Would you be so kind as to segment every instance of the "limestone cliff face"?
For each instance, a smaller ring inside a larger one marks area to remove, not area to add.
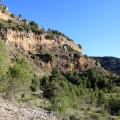
[[[0,37],[4,40],[6,44],[12,46],[10,45],[17,47],[21,47],[26,50],[34,52],[38,52],[42,50],[43,52],[43,50],[47,51],[48,49],[48,51],[52,49],[63,48],[63,50],[67,50],[68,45],[69,46],[73,48],[75,50],[81,53],[82,53],[82,49],[81,49],[71,41],[69,41],[64,37],[56,35],[54,38],[54,40],[46,39],[46,37],[44,37],[48,34],[47,33],[40,35],[37,34],[29,30],[30,31],[24,31],[26,30],[20,31],[16,31],[8,27],[6,28],[2,28],[1,26],[0,31]],[[0,5],[0,21],[2,22],[6,21],[5,22],[9,24],[8,21],[11,20],[16,24],[19,25],[23,22],[21,18],[17,17],[14,14],[14,17],[12,17],[13,14],[9,12],[8,8],[1,4]]]
[[[53,39],[52,40],[47,38],[48,33],[38,34],[29,30],[25,30],[19,31],[21,30],[15,30],[7,26],[8,27],[0,27],[0,36],[4,42],[5,42],[9,49],[9,46],[19,48],[23,48],[23,49],[39,56],[45,52],[49,54],[54,54],[55,56],[55,58],[51,61],[46,62],[42,57],[42,60],[40,56],[40,59],[50,68],[57,67],[63,71],[70,71],[74,69],[77,70],[81,71],[86,70],[95,66],[95,61],[85,57],[82,54],[82,49],[72,41],[70,41],[65,37],[58,35],[53,35]],[[11,17],[11,13],[8,11],[5,13],[0,12],[0,20],[3,22],[7,23],[7,25],[9,25],[8,20],[13,20],[13,23],[11,24],[21,25],[22,23],[22,21],[18,18],[17,17],[13,18]]]
[[[5,23],[7,27],[0,27],[0,38],[5,42],[8,47],[8,50],[10,47],[13,54],[17,49],[14,48],[22,48],[26,51],[30,51],[27,53],[30,53],[29,57],[33,55],[33,54],[38,56],[39,59],[38,60],[37,59],[35,63],[37,67],[35,67],[36,74],[40,75],[40,73],[43,75],[50,74],[50,70],[48,70],[49,69],[56,67],[63,71],[64,72],[75,70],[79,71],[79,72],[90,69],[91,68],[96,67],[96,62],[93,60],[89,58],[82,55],[82,49],[72,41],[70,41],[65,37],[59,35],[53,34],[53,36],[52,40],[45,36],[48,36],[48,33],[38,34],[34,32],[31,31],[33,30],[15,30],[10,27],[9,24],[8,20],[12,20],[13,21],[12,25],[18,26],[22,24],[23,26],[24,22],[20,21],[16,16],[13,20],[9,12],[5,13],[0,12],[0,17],[1,23]],[[48,58],[49,55],[54,55],[54,59],[52,60],[48,60],[49,56]],[[40,67],[42,71],[46,70],[47,68],[48,71],[49,72],[39,72],[39,67]],[[46,53],[48,54],[47,58],[45,57],[47,56],[42,54]],[[16,54],[15,52],[15,56],[19,54],[18,53]],[[13,52],[12,50],[13,48]]]
[[[75,42],[69,41],[65,38],[61,36],[57,36],[53,39],[55,40],[46,39],[45,37],[47,33],[43,34],[44,35],[39,35],[31,31],[16,31],[8,28],[6,29],[1,28],[0,31],[0,35],[1,37],[5,42],[8,46],[11,45],[15,47],[21,47],[26,50],[33,52],[38,52],[42,50],[49,51],[49,50],[65,46],[64,49],[67,49],[67,45],[68,46],[70,46],[75,50],[82,53],[82,49],[81,49],[75,44],[73,43]]]
[[[55,34],[53,34],[53,36],[52,40],[45,36],[48,36],[48,33],[38,34],[32,31],[32,29],[28,30],[16,30],[9,26],[11,25],[10,20],[12,20],[12,24],[13,26],[17,26],[27,24],[31,23],[28,20],[28,23],[26,22],[27,20],[25,22],[20,18],[15,16],[13,17],[12,13],[10,13],[6,8],[4,13],[2,12],[3,8],[5,8],[4,6],[0,5],[1,10],[0,11],[0,19],[1,23],[5,23],[7,27],[0,27],[0,36],[4,42],[5,42],[8,47],[8,49],[12,47],[13,48],[22,48],[27,51],[35,55],[38,55],[39,59],[36,63],[40,65],[42,69],[44,65],[45,68],[52,68],[56,67],[65,72],[68,71],[77,70],[81,72],[82,71],[96,66],[94,60],[90,59],[89,58],[82,55],[82,48],[81,48],[72,41],[70,41],[65,37]],[[52,60],[45,61],[49,58],[45,58],[47,57],[42,55],[45,53],[49,54],[52,54],[56,57],[51,61]]]
[[[7,20],[12,19],[10,15],[11,15],[11,14],[6,6],[5,6],[0,3],[0,20],[9,21]]]
[[[10,19],[10,16],[7,14],[0,12],[0,19],[3,20],[8,21],[6,20]]]

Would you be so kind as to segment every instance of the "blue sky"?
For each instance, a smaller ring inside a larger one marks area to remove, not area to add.
[[[68,36],[73,39],[76,44],[81,44],[83,48],[83,53],[88,55],[89,56],[111,56],[120,57],[120,52],[119,54],[120,48],[120,0],[67,0],[28,0],[17,0],[19,1],[11,0],[2,0],[2,3],[7,6],[8,6],[9,10],[16,15],[22,14],[22,18],[25,18],[32,21],[32,20],[36,22],[41,26],[43,26],[46,30],[49,28],[58,30],[62,32]]]

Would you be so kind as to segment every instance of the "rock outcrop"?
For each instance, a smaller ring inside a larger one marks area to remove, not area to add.
[[[58,35],[55,35],[53,39],[54,40],[46,39],[47,33],[41,34],[36,34],[38,33],[31,31],[33,30],[15,30],[11,28],[10,29],[10,24],[12,23],[8,23],[12,21],[13,26],[17,27],[17,26],[25,24],[29,24],[29,21],[25,20],[23,20],[19,17],[17,17],[13,14],[8,11],[7,7],[6,7],[1,4],[0,5],[0,20],[2,24],[7,24],[7,26],[5,27],[0,26],[0,36],[8,46],[10,45],[17,47],[21,47],[28,51],[37,52],[41,51],[42,50],[48,51],[54,48],[54,49],[59,47],[59,48],[64,46],[63,50],[67,50],[66,44],[67,45],[71,47],[75,50],[81,53],[82,53],[82,49],[78,47],[79,46],[73,43],[75,42],[70,41],[66,38],[62,36]],[[39,26],[39,29],[41,29],[43,28]]]
[[[67,46],[69,46],[73,48],[75,50],[81,53],[82,53],[82,49],[81,49],[75,44],[73,43],[75,42],[69,41],[65,38],[61,36],[57,36],[53,39],[55,40],[46,39],[45,37],[47,34],[47,33],[40,35],[37,34],[31,31],[17,31],[7,28],[1,28],[0,31],[0,35],[4,41],[9,47],[10,44],[10,46],[12,45],[14,47],[21,47],[28,51],[37,52],[35,53],[42,51],[48,51],[56,48],[63,47],[64,50],[67,50]]]
[[[26,24],[27,19],[26,21],[25,19],[25,23],[23,23],[24,21],[18,17],[14,16],[14,19],[11,14],[8,10],[4,13],[0,12],[1,17],[0,18],[3,22],[4,24],[4,20],[6,25],[7,23],[7,27],[0,27],[0,36],[5,43],[8,47],[9,49],[9,45],[11,47],[18,48],[22,48],[27,51],[38,56],[43,62],[44,63],[48,65],[47,67],[54,68],[52,67],[57,67],[63,71],[65,71],[65,73],[68,69],[70,71],[74,69],[81,71],[86,70],[92,67],[96,66],[95,63],[95,61],[90,59],[89,58],[82,55],[82,48],[74,43],[75,42],[71,41],[65,37],[57,34],[53,34],[53,38],[52,39],[45,37],[49,35],[50,34],[45,32],[41,34],[39,34],[30,29],[28,30],[25,29],[21,30],[16,30],[10,27],[8,22],[9,20],[13,20],[11,24],[15,27],[18,27],[20,24],[23,28],[23,25],[27,25],[29,24],[29,20]],[[44,53],[52,54],[56,57],[52,60],[44,61],[43,57],[45,57],[42,55],[42,60],[40,56],[43,54]],[[4,7],[3,5],[2,7]],[[41,30],[41,27],[40,28]]]

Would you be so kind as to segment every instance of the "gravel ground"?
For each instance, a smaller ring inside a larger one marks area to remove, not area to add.
[[[24,104],[14,101],[15,102],[11,101],[5,100],[4,99],[0,99],[0,120],[57,120],[57,119],[54,115],[50,114],[47,113],[50,113],[44,110],[43,109],[28,105]]]

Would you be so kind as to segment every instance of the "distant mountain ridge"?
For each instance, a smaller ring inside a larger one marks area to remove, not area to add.
[[[120,75],[120,58],[112,57],[110,57],[106,56],[108,57],[92,57],[95,59],[99,61],[102,67],[103,67],[107,70],[109,70],[119,75]]]

